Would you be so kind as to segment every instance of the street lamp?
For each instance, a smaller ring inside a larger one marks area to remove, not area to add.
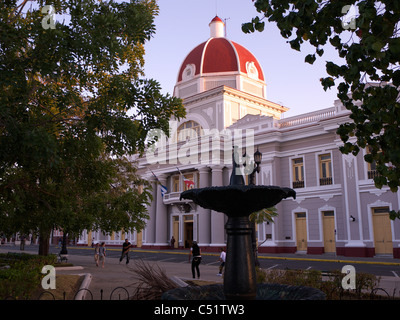
[[[260,171],[260,165],[262,161],[262,153],[260,152],[259,151],[257,146],[257,150],[254,154],[254,158],[255,166],[252,172],[250,173],[249,178],[249,185],[255,185],[255,175],[256,171],[258,174]]]
[[[260,165],[262,161],[262,153],[260,152],[259,151],[257,146],[257,150],[254,154],[254,161],[255,165],[252,171],[249,175],[249,185],[254,185],[256,184],[255,173],[259,173],[260,171]],[[256,234],[256,227],[255,222],[251,222],[252,234],[251,236],[252,240],[252,245],[254,256],[255,265],[258,266],[260,265],[258,259],[257,241]]]

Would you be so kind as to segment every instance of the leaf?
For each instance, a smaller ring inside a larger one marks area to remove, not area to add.
[[[243,23],[241,28],[244,33],[253,33],[255,31],[254,24],[250,22],[248,23]]]
[[[255,29],[260,32],[261,32],[263,31],[265,26],[265,22],[259,22],[255,24]]]
[[[328,61],[326,64],[326,70],[329,75],[336,77],[339,75],[340,68],[335,63]]]
[[[290,41],[289,42],[289,43],[292,49],[297,50],[295,51],[300,51],[300,44],[299,40],[295,39]]]
[[[327,77],[325,78],[321,78],[320,80],[324,90],[326,91],[327,89],[335,85],[333,78],[331,77]]]
[[[315,54],[308,54],[305,58],[305,62],[310,63],[308,64],[313,64],[315,62],[316,58]]]

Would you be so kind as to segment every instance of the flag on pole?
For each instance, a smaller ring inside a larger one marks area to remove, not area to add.
[[[155,178],[156,178],[157,181],[160,185],[160,189],[162,197],[164,197],[164,196],[167,192],[168,191],[166,186],[165,186],[160,182],[158,178],[154,173],[152,170],[150,170]]]
[[[182,173],[178,167],[176,167],[183,178],[183,180],[187,188],[188,189],[189,189],[193,188],[195,184],[194,181],[186,178],[185,177]]]
[[[164,197],[164,196],[167,192],[168,191],[166,186],[162,185],[160,185],[161,193],[162,197]]]

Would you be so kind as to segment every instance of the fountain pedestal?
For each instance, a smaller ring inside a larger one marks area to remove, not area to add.
[[[226,298],[230,300],[238,299],[243,300],[255,299],[257,290],[256,283],[256,277],[251,235],[252,231],[251,225],[248,216],[243,216],[241,217],[229,217],[225,227],[227,234],[227,252],[224,277],[224,293]]]
[[[252,231],[249,219],[250,214],[261,209],[271,207],[290,196],[295,198],[295,193],[292,189],[273,186],[247,186],[234,184],[220,187],[211,187],[196,189],[191,189],[181,193],[181,199],[189,199],[200,206],[224,213],[229,217],[225,227],[227,234],[227,247],[224,280],[224,293],[227,299],[255,299],[257,290],[254,259],[251,235]]]

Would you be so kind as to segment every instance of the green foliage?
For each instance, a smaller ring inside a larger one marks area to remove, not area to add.
[[[256,223],[256,224],[260,224],[264,222],[274,222],[274,217],[278,216],[277,209],[274,207],[269,207],[271,208],[266,208],[253,213],[249,216],[250,221]]]
[[[266,271],[261,269],[257,269],[257,279],[258,283],[275,283],[289,285],[313,287],[322,291],[326,294],[327,300],[350,299],[365,299],[369,298],[370,293],[379,286],[380,278],[372,274],[358,272],[356,276],[355,290],[344,290],[342,286],[342,279],[346,274],[342,273],[338,270],[331,271],[328,275],[324,276],[321,271],[315,270],[283,270],[275,269]]]
[[[28,254],[17,254],[9,253],[7,254],[0,254],[0,279],[0,300],[7,299],[29,299],[32,292],[40,285],[42,277],[41,271],[44,265],[54,265],[56,261],[56,255],[51,255],[44,257]]]
[[[161,93],[161,87],[154,79],[143,79],[144,45],[155,33],[154,16],[158,14],[158,8],[155,0],[111,1],[17,1],[5,1],[0,12],[0,219],[1,231],[9,234],[17,231],[38,233],[45,240],[52,229],[59,228],[70,234],[78,234],[84,229],[103,228],[107,231],[142,229],[147,216],[145,205],[150,201],[149,184],[137,176],[135,167],[129,156],[142,153],[147,145],[146,136],[151,129],[160,129],[168,133],[168,122],[171,117],[180,118],[186,115],[181,100]],[[56,19],[54,29],[44,29],[41,22],[47,15],[41,12],[43,5],[54,5],[57,17],[66,17],[62,22]]]
[[[261,17],[253,18],[251,22],[242,24],[242,30],[247,33],[260,29],[256,27],[266,19],[270,22],[275,22],[282,35],[294,50],[300,51],[302,43],[307,42],[316,48],[315,54],[308,54],[304,61],[311,64],[319,57],[323,55],[325,46],[332,46],[344,63],[340,64],[330,61],[326,62],[326,70],[329,76],[320,78],[324,91],[337,85],[338,97],[346,108],[351,111],[351,118],[353,122],[340,125],[337,133],[345,144],[340,149],[342,153],[357,155],[360,150],[368,146],[373,151],[364,159],[370,163],[375,162],[379,176],[374,179],[377,188],[388,185],[394,193],[400,185],[400,145],[398,141],[400,134],[400,105],[399,101],[400,69],[400,40],[398,28],[400,19],[400,6],[398,0],[379,1],[370,0],[352,1],[344,0],[330,1],[308,0],[292,1],[256,0],[254,4]],[[356,5],[358,9],[354,26],[343,18],[351,5]]]

